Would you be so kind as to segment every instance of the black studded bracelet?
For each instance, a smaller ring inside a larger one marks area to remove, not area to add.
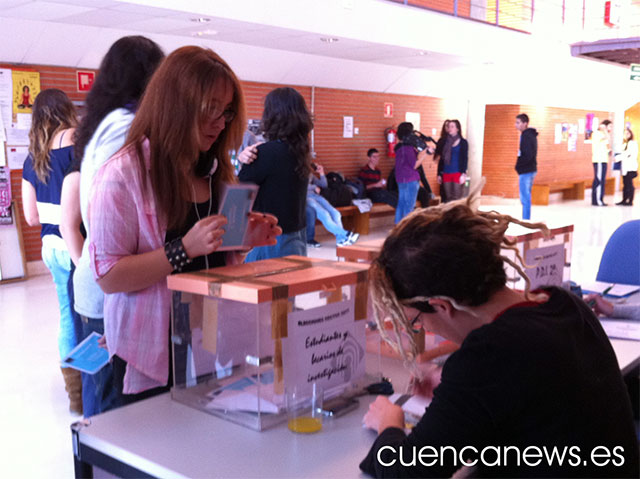
[[[164,245],[164,249],[166,256],[174,271],[180,272],[185,265],[191,263],[192,261],[187,255],[182,242],[182,238],[178,238],[168,242]]]

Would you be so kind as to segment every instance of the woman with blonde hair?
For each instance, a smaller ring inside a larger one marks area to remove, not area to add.
[[[245,124],[243,95],[239,80],[223,59],[211,50],[193,46],[179,48],[167,57],[150,80],[137,112],[124,147],[104,164],[96,176],[89,211],[91,226],[91,265],[99,285],[105,293],[104,315],[106,343],[114,362],[114,379],[123,403],[127,404],[167,390],[170,379],[169,339],[170,293],[166,285],[166,276],[174,272],[198,270],[241,260],[236,253],[218,253],[227,219],[217,213],[222,185],[234,182],[233,168],[228,153],[240,145]],[[252,214],[249,225],[254,246],[275,243],[280,230],[275,226],[277,219],[268,215]]]
[[[63,91],[56,89],[48,89],[39,93],[34,102],[32,123],[29,135],[30,142],[29,153],[23,168],[22,195],[25,219],[30,226],[41,225],[42,251],[42,259],[52,275],[55,284],[60,310],[60,323],[58,341],[60,358],[64,357],[76,346],[78,337],[73,319],[68,291],[68,284],[71,267],[71,261],[69,252],[61,236],[59,227],[61,212],[60,202],[63,179],[73,159],[73,134],[77,121],[74,105]],[[70,411],[82,415],[81,377],[78,370],[62,366],[62,372],[70,401]]]
[[[364,417],[364,424],[380,434],[360,468],[375,477],[450,477],[461,465],[475,466],[474,476],[520,477],[525,476],[552,477],[583,476],[638,477],[638,450],[629,400],[612,347],[596,317],[579,297],[556,287],[546,287],[534,293],[511,290],[506,285],[505,261],[523,274],[523,260],[510,261],[500,252],[504,248],[515,250],[514,243],[504,235],[510,223],[541,228],[495,212],[477,212],[459,202],[413,212],[392,230],[370,272],[371,290],[380,332],[386,332],[383,322],[389,320],[394,332],[386,339],[406,358],[411,368],[418,349],[402,347],[401,337],[421,327],[461,345],[444,363],[439,384],[433,391],[433,399],[419,422],[407,436],[402,408],[379,396]],[[576,455],[565,462],[522,460],[530,447],[551,451],[556,446],[565,452],[569,450]],[[597,464],[586,459],[599,445],[618,455],[615,461]]]

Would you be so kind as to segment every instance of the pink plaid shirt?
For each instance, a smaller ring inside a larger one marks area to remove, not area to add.
[[[104,164],[95,176],[92,195],[89,206],[89,217],[91,226],[90,245],[91,267],[96,278],[102,277],[121,259],[127,256],[149,252],[163,247],[167,226],[160,223],[157,214],[149,174],[144,175],[145,189],[138,173],[136,149],[130,146],[119,151]],[[169,332],[171,295],[164,278],[151,286],[135,292],[106,294],[104,305],[105,336],[110,355],[117,355],[127,362],[123,392],[129,395],[167,384],[169,367]],[[148,141],[144,145],[146,167],[149,168]]]

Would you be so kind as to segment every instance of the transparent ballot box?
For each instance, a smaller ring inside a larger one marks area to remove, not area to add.
[[[533,230],[512,224],[508,229],[505,236],[516,241],[516,247],[527,266],[524,270],[531,282],[531,289],[552,285],[561,286],[563,282],[570,281],[572,247],[573,225],[554,226],[548,225],[550,232],[550,236],[546,238],[542,232]],[[509,286],[515,289],[524,290],[525,286],[524,280],[518,275],[514,268],[505,263]],[[515,252],[503,248],[502,254],[515,261]]]
[[[286,419],[285,391],[293,387],[311,396],[314,385],[323,389],[326,397],[340,394],[356,386],[365,374],[365,327],[367,311],[367,265],[294,256],[168,276],[168,286],[172,292],[172,347],[174,383],[171,394],[175,400],[256,430],[270,428]]]

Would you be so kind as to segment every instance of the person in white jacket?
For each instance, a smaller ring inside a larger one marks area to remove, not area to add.
[[[633,179],[637,176],[638,164],[638,144],[631,129],[627,126],[624,133],[624,149],[620,155],[621,161],[621,172],[623,179],[623,200],[616,205],[633,206],[634,188]]]

